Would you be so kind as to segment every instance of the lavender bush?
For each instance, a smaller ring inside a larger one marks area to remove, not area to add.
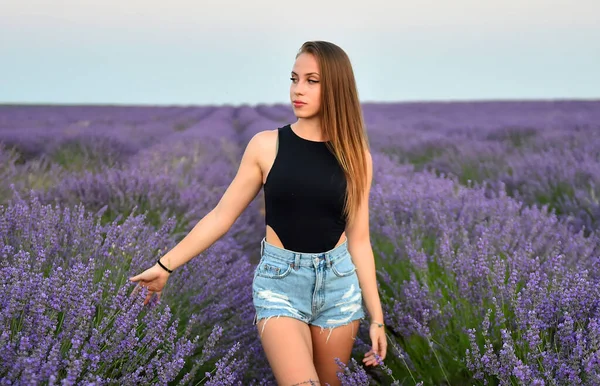
[[[16,164],[17,156],[14,151],[6,148],[7,147],[0,142],[0,181],[2,181],[0,196],[0,202],[4,202],[8,197],[8,186],[6,186],[8,181],[13,181],[17,174],[16,168]]]
[[[0,142],[0,203],[8,202],[13,196],[14,190],[24,193],[33,189],[44,189],[48,187],[53,186],[61,179],[63,170],[57,165],[53,163],[43,156],[23,164],[19,162],[19,154],[15,149],[7,147]]]
[[[138,150],[134,145],[126,140],[122,140],[113,134],[109,135],[99,135],[95,133],[86,132],[81,134],[65,136],[58,141],[54,141],[46,150],[50,159],[67,170],[95,170],[100,167],[118,167],[128,159],[131,155],[135,154]]]
[[[414,173],[411,167],[399,167],[382,157],[377,157],[372,215],[385,312],[394,354],[387,362],[395,374],[430,384],[461,384],[478,380],[499,384],[541,382],[563,384],[587,384],[600,381],[596,363],[599,350],[596,327],[599,309],[600,237],[596,234],[586,238],[583,233],[575,234],[545,208],[527,207],[505,195],[489,198],[482,187],[466,189],[455,180],[438,178],[425,172]],[[568,334],[569,339],[561,339],[559,334]]]
[[[0,348],[2,384],[74,384],[87,383],[132,385],[170,382],[180,374],[186,359],[200,349],[198,336],[192,338],[190,333],[194,325],[193,319],[180,327],[180,319],[173,319],[170,306],[159,306],[154,302],[144,310],[142,306],[145,289],[137,296],[129,296],[132,285],[126,279],[160,251],[171,245],[168,233],[169,222],[158,232],[144,224],[143,216],[130,216],[123,224],[101,225],[98,216],[92,216],[79,206],[73,210],[43,205],[34,199],[30,202],[22,200],[8,207],[0,206],[1,295],[2,301]],[[207,354],[213,349],[215,337],[208,337]],[[206,361],[210,355],[198,358]]]
[[[181,190],[174,181],[167,175],[154,173],[148,170],[140,169],[129,169],[125,170],[106,168],[97,174],[87,172],[65,176],[58,185],[45,190],[39,190],[33,193],[44,203],[58,203],[62,205],[76,205],[82,202],[88,210],[98,211],[106,207],[107,210],[103,211],[103,222],[109,222],[129,216],[135,210],[146,215],[149,223],[158,226],[174,216],[177,222],[174,232],[179,234],[189,227],[192,221],[196,219],[206,211],[206,206],[202,204],[207,198],[199,188],[194,192]]]

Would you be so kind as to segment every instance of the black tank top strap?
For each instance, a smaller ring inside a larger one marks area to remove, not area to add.
[[[292,141],[291,132],[291,130],[286,130],[286,126],[282,127],[278,128],[278,130],[277,153],[282,147],[288,148],[287,144]]]

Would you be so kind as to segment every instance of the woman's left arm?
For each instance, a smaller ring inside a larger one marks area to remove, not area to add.
[[[374,256],[370,240],[369,219],[369,197],[371,188],[373,171],[372,158],[370,152],[366,151],[367,169],[367,183],[361,204],[354,218],[349,223],[346,228],[346,236],[348,240],[348,248],[353,261],[357,269],[357,274],[362,292],[363,299],[373,322],[383,323],[383,312],[377,286]]]

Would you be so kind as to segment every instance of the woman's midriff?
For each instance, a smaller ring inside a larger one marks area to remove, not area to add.
[[[267,242],[280,248],[285,248],[282,243],[281,241],[273,229],[268,225],[266,227],[266,240]],[[334,248],[339,246],[340,245],[345,241],[346,237],[345,232],[343,232],[340,237]]]

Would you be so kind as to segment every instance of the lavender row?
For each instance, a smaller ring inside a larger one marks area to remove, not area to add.
[[[395,155],[403,162],[410,162],[419,167],[436,170],[440,174],[458,176],[463,183],[484,183],[496,191],[501,181],[510,194],[530,204],[547,205],[571,221],[575,231],[585,228],[588,232],[598,227],[600,207],[598,200],[600,138],[596,135],[600,128],[600,102],[551,101],[546,102],[405,103],[401,104],[364,104],[364,112],[372,144],[376,150]],[[292,110],[283,105],[192,107],[53,107],[4,107],[0,141],[19,150],[20,160],[26,162],[45,154],[53,162],[69,169],[97,169],[98,165],[118,166],[139,151],[174,140],[226,140],[238,145],[238,152],[257,131],[278,127],[293,120]],[[26,122],[32,126],[26,128],[19,122]]]

